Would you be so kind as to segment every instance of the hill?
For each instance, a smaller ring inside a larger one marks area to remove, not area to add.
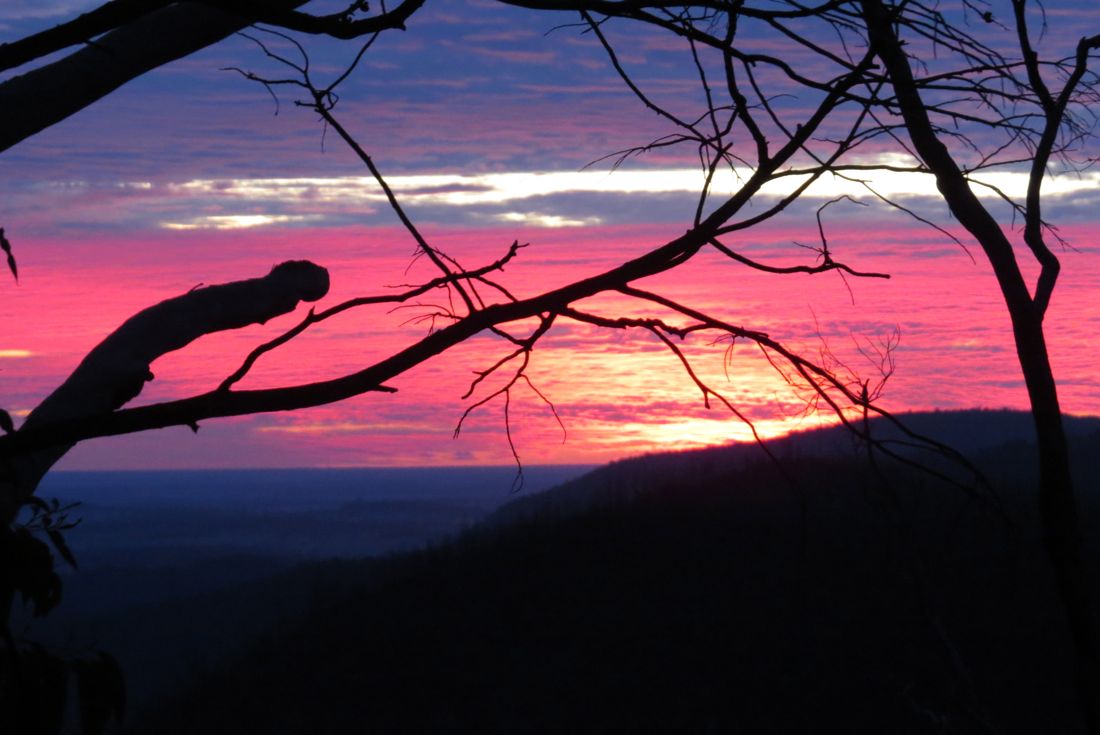
[[[1000,511],[898,465],[876,471],[857,456],[820,456],[805,450],[776,463],[743,457],[732,449],[670,455],[620,462],[579,481],[589,500],[567,512],[505,512],[485,525],[434,549],[341,568],[337,583],[314,583],[308,604],[298,619],[269,626],[247,650],[208,668],[130,728],[133,733],[437,733],[832,732],[859,733],[1079,732],[1063,627],[1025,486],[1004,485]],[[1021,444],[1012,442],[982,449],[983,462],[1020,479]],[[222,618],[218,603],[240,616],[248,603],[229,591],[206,610],[212,625]],[[564,486],[532,502],[561,510],[554,498],[578,493]],[[1094,422],[1083,422],[1076,439],[1095,448]],[[1005,426],[1005,415],[966,418]],[[1090,519],[1098,516],[1094,493],[1085,502]]]
[[[579,512],[593,505],[605,505],[659,489],[683,484],[694,485],[732,481],[736,472],[768,460],[784,463],[802,459],[864,460],[866,449],[843,425],[800,432],[767,442],[767,452],[754,443],[743,443],[677,452],[658,453],[614,462],[546,491],[519,498],[495,511],[486,522],[504,525],[529,516]],[[899,417],[910,431],[956,450],[976,464],[995,486],[1025,486],[1035,471],[1032,455],[1026,448],[1034,443],[1034,431],[1030,416],[1025,412],[1004,410],[910,412]],[[1079,489],[1100,488],[1091,472],[1095,463],[1085,461],[1100,451],[1100,417],[1066,417],[1066,432],[1077,446]],[[957,475],[964,483],[972,480],[934,453],[898,445],[905,437],[897,427],[878,417],[871,421],[871,435],[891,449],[924,464]]]

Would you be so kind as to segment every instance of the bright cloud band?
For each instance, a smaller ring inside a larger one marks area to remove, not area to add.
[[[386,181],[403,202],[414,204],[468,206],[509,203],[531,198],[576,193],[632,194],[699,193],[704,186],[704,175],[698,168],[630,171],[520,172],[476,174],[423,174],[390,176]],[[169,185],[169,189],[198,196],[211,195],[254,201],[262,200],[328,202],[385,202],[385,196],[375,181],[368,177],[334,177],[330,178],[267,178],[220,180],[196,180]],[[932,175],[884,170],[852,172],[843,176],[831,174],[820,177],[802,195],[811,198],[829,198],[841,195],[867,196],[871,189],[885,197],[934,197],[938,195]],[[1026,195],[1027,172],[990,172],[974,177],[977,195],[997,199],[1001,193],[1017,199]],[[1049,178],[1044,187],[1045,196],[1059,196],[1096,192],[1100,184],[1100,171]],[[744,170],[725,170],[715,175],[709,190],[716,196],[736,191],[751,172]],[[808,179],[808,175],[792,175],[765,184],[760,194],[769,197],[785,197]],[[892,160],[874,162],[899,166],[914,164]]]

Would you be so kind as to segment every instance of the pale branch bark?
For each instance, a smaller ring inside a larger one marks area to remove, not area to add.
[[[329,278],[326,270],[307,261],[288,261],[277,266],[265,277],[200,288],[152,306],[131,317],[86,356],[65,382],[32,411],[19,431],[29,432],[61,422],[106,414],[119,408],[138,395],[146,382],[154,378],[149,368],[155,360],[165,354],[182,348],[203,335],[259,323],[294,310],[300,301],[316,301],[328,292]],[[0,479],[0,507],[9,521],[13,506],[31,494],[46,471],[71,448],[73,442],[63,441],[6,458],[5,476]]]

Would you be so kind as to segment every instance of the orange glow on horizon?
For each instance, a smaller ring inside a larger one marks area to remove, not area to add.
[[[988,269],[918,229],[832,231],[837,257],[860,268],[894,273],[890,281],[766,275],[706,254],[681,270],[640,284],[816,356],[825,343],[838,360],[869,379],[876,369],[860,352],[900,328],[896,372],[886,384],[883,406],[893,411],[985,407],[1023,408],[1026,401],[1003,308]],[[103,336],[135,311],[197,285],[264,274],[277,261],[305,257],[330,267],[334,290],[320,305],[428,277],[423,261],[406,274],[411,248],[398,230],[182,231],[162,234],[159,252],[88,242],[77,246],[100,256],[74,255],[72,243],[28,242],[22,244],[24,280],[3,308],[9,331],[0,358],[9,392],[7,410],[17,416],[39,402]],[[504,373],[487,380],[472,400],[460,401],[473,376],[511,350],[501,339],[479,337],[393,381],[396,396],[372,394],[306,411],[207,423],[196,437],[184,429],[85,443],[66,460],[66,467],[503,465],[511,462],[500,398],[472,413],[457,440],[450,437],[465,407],[502,384]],[[562,323],[533,352],[529,375],[565,423],[566,441],[549,407],[522,384],[514,393],[509,410],[515,448],[527,464],[598,463],[634,454],[752,440],[751,429],[715,401],[709,411],[677,358],[652,336]],[[499,278],[520,297],[596,272],[674,236],[667,226],[569,228],[515,232],[506,228],[450,233],[435,241],[469,267],[495,259],[513,238],[533,243]],[[433,296],[407,308],[362,310],[319,325],[275,354],[263,357],[242,388],[318,380],[359,369],[426,334]],[[1067,413],[1100,414],[1100,388],[1088,349],[1100,328],[1100,308],[1092,297],[1100,283],[1096,253],[1086,247],[1069,254],[1049,318],[1051,349]],[[805,406],[752,346],[738,346],[726,363],[726,345],[692,336],[681,347],[700,377],[730,400],[766,439],[836,419],[804,416]],[[296,323],[305,309],[298,314],[242,330],[207,337],[153,365],[155,375],[139,402],[168,400],[211,389],[256,345]],[[805,234],[763,229],[743,244],[760,257],[789,263],[806,253],[790,244]],[[577,306],[609,316],[628,312],[679,320],[614,295]],[[1069,240],[1087,245],[1087,233],[1067,231]]]

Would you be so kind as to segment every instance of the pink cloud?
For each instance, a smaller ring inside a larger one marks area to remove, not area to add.
[[[835,275],[782,277],[761,274],[708,254],[677,273],[640,284],[816,354],[820,331],[840,360],[874,375],[858,352],[855,341],[901,327],[898,370],[886,387],[886,405],[894,410],[1026,405],[1003,310],[989,271],[960,253],[919,258],[920,252],[943,248],[927,233],[907,227],[866,233],[836,228],[837,254],[858,267],[892,272],[891,281],[849,280],[856,302]],[[150,240],[25,241],[21,245],[26,276],[1,307],[8,332],[5,347],[30,351],[32,358],[4,361],[7,410],[31,408],[108,331],[138,309],[201,283],[256,276],[285,258],[310,258],[331,268],[334,292],[325,303],[427,276],[422,264],[405,274],[412,246],[400,230],[351,228],[328,230],[169,233]],[[457,442],[449,438],[466,405],[460,398],[476,372],[507,353],[509,347],[498,339],[480,338],[395,380],[396,396],[370,395],[303,413],[210,423],[198,435],[168,431],[146,437],[98,442],[67,459],[68,467],[117,466],[248,466],[303,464],[507,463],[511,455],[503,434],[502,403],[495,402],[474,413]],[[744,430],[720,408],[707,411],[680,363],[648,334],[600,331],[584,325],[562,324],[534,352],[530,375],[535,384],[556,405],[569,433],[565,445],[553,415],[534,393],[519,390],[512,405],[514,438],[525,462],[601,462],[628,453],[740,437]],[[667,225],[557,231],[496,229],[428,233],[435,242],[470,265],[493,259],[516,236],[533,244],[500,278],[521,296],[595,272],[672,236]],[[402,324],[429,306],[389,313],[382,309],[348,313],[260,362],[247,383],[253,387],[307,381],[360,368],[423,335],[425,326]],[[1070,413],[1100,413],[1100,389],[1088,350],[1100,328],[1100,310],[1093,297],[1100,284],[1100,269],[1087,254],[1066,253],[1064,276],[1049,317],[1052,357],[1063,380],[1063,402]],[[682,345],[698,372],[773,432],[796,425],[773,420],[797,413],[800,403],[752,348],[739,346],[727,366],[724,346],[693,338]],[[158,362],[143,401],[165,400],[212,388],[253,346],[297,321],[286,316],[266,326],[208,337]],[[753,234],[759,256],[787,262],[804,253],[787,243],[806,233],[773,228]],[[584,306],[600,313],[666,314],[609,295]],[[1085,227],[1065,231],[1070,237],[1085,238]]]

